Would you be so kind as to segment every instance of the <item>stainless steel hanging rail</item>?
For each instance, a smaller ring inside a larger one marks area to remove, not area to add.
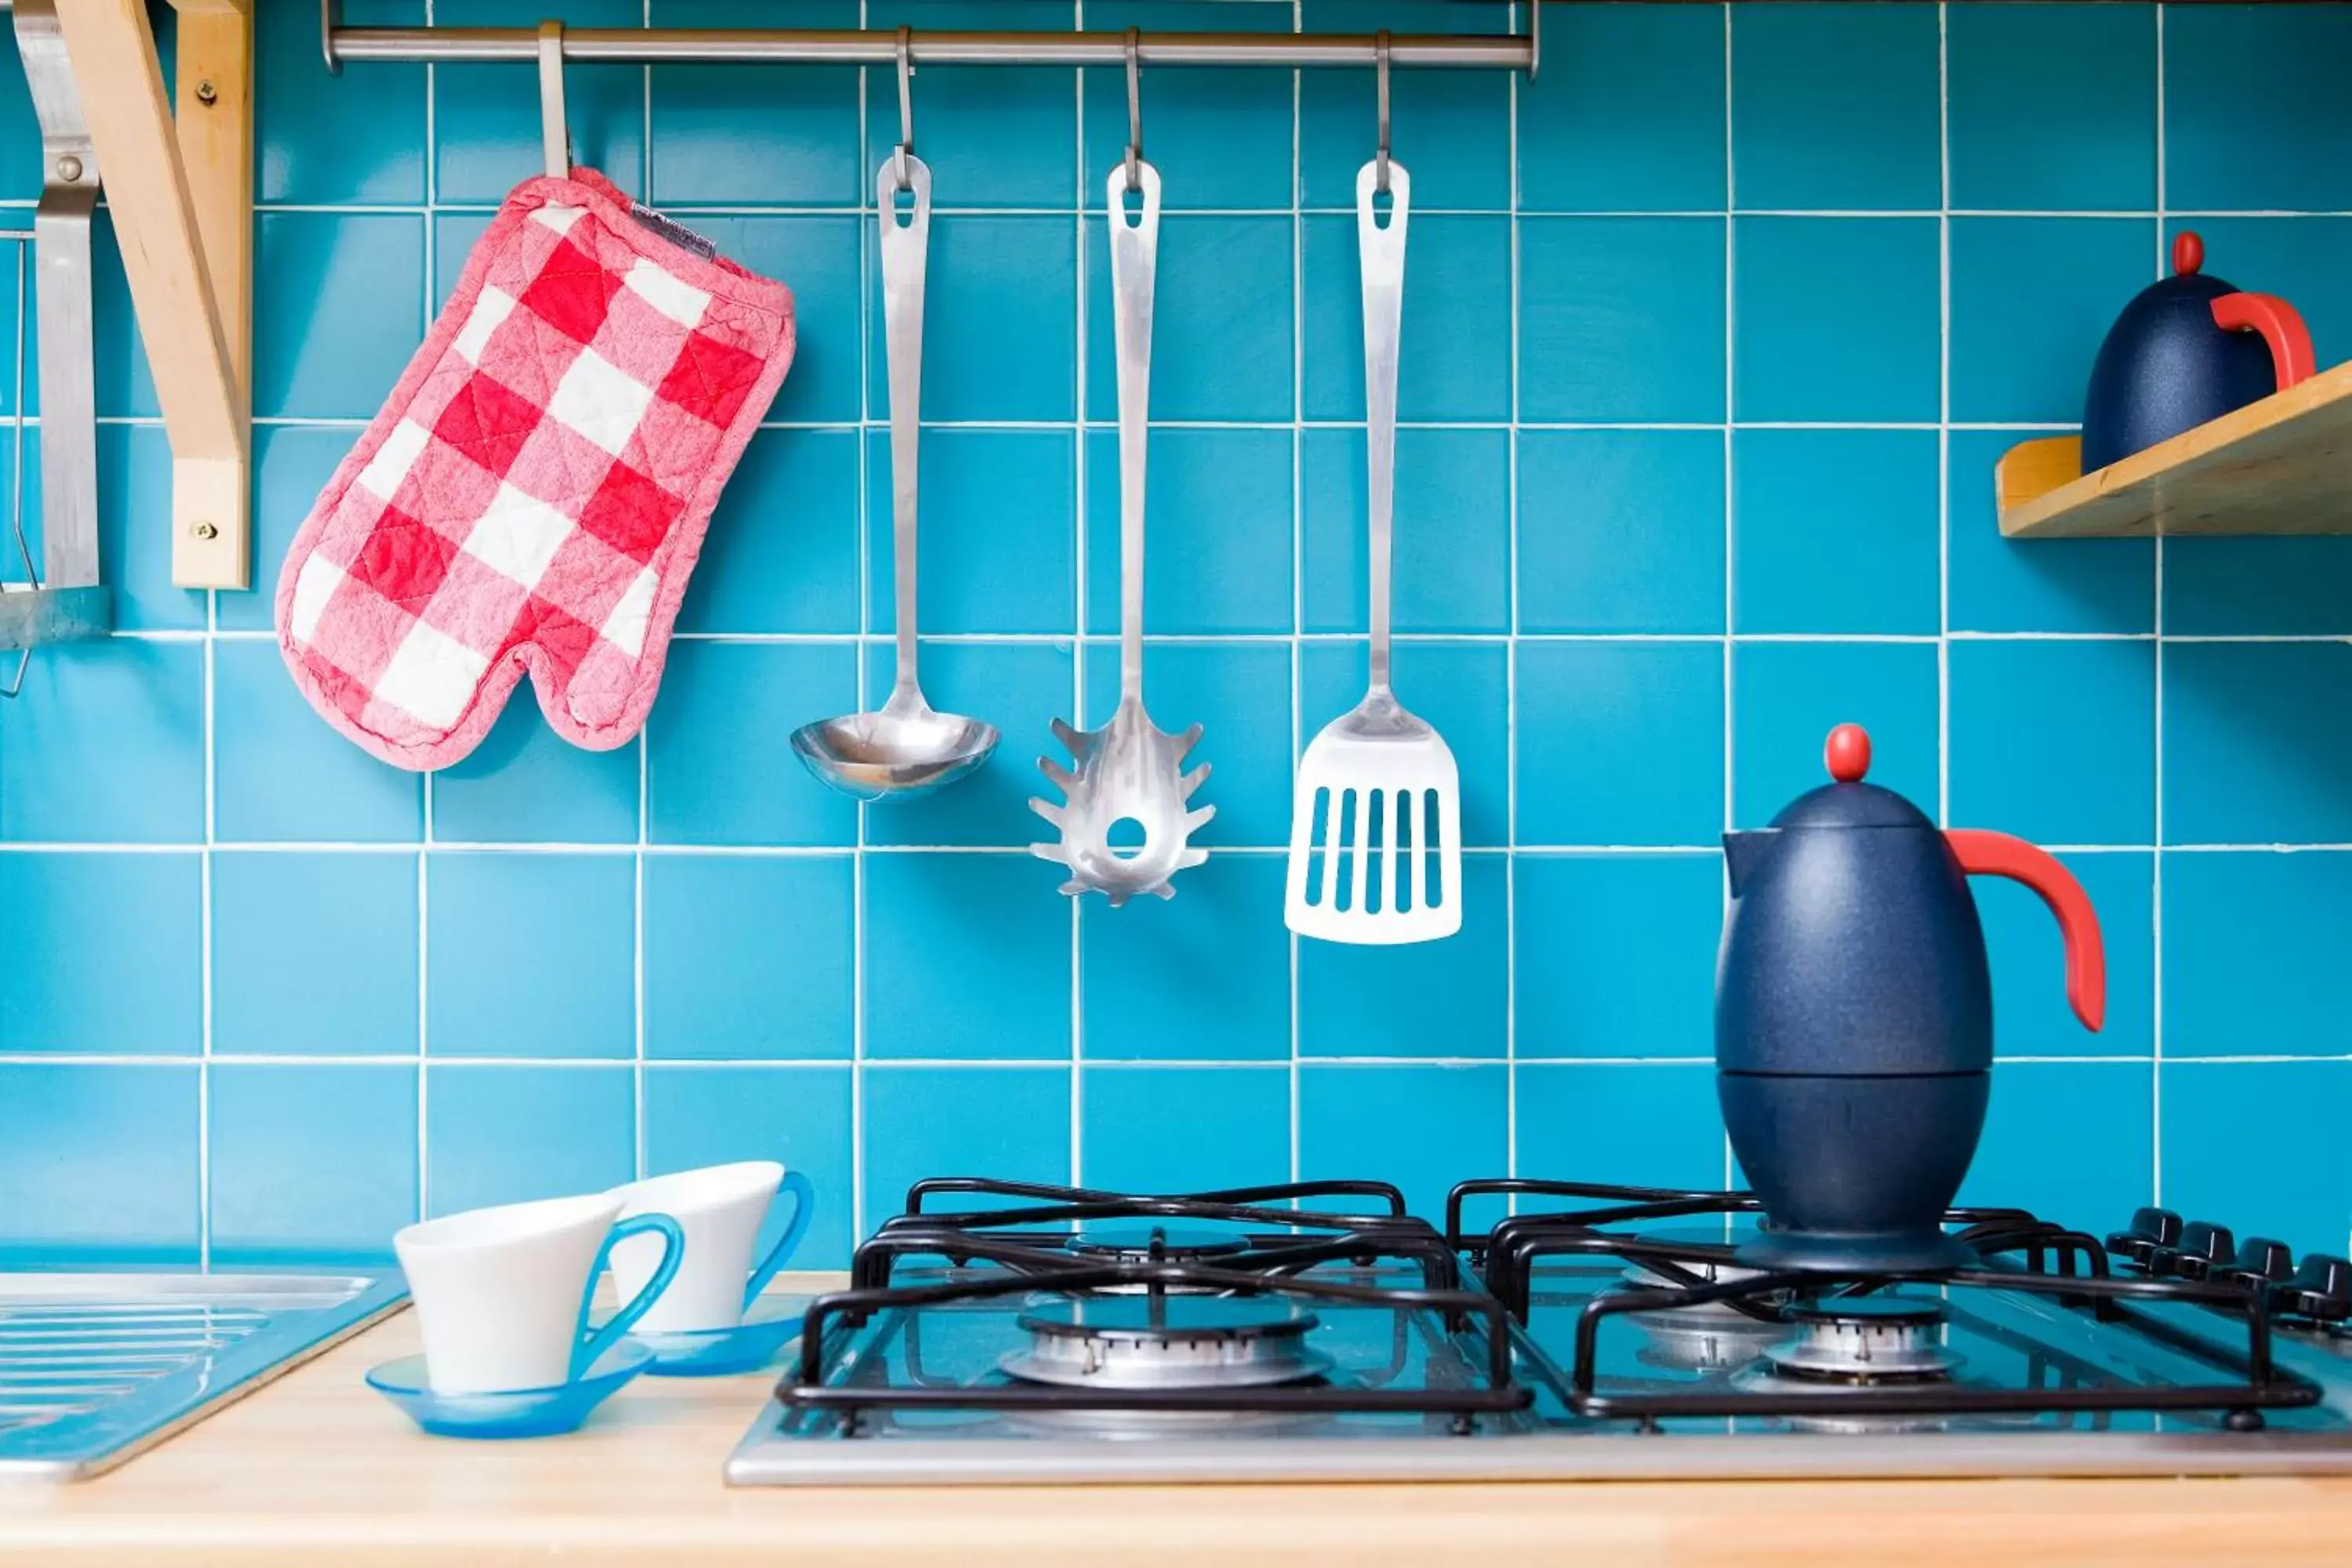
[[[900,37],[896,30],[567,28],[562,35],[562,57],[568,61],[617,63],[740,63],[897,64]],[[1139,63],[1148,66],[1374,67],[1381,46],[1376,35],[1140,32],[1134,38]],[[538,58],[539,33],[530,27],[348,27],[338,25],[336,0],[321,0],[323,49],[331,71],[347,61],[530,61]],[[908,36],[912,64],[1119,66],[1127,61],[1129,34],[1106,31],[1057,33],[917,30]],[[1453,68],[1537,70],[1538,31],[1491,36],[1394,35],[1388,38],[1388,61],[1396,68]]]

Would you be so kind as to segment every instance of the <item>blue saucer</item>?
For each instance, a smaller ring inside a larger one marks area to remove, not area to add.
[[[798,1333],[811,1297],[806,1295],[776,1295],[760,1297],[747,1311],[741,1323],[732,1328],[695,1331],[631,1331],[627,1338],[652,1352],[651,1374],[660,1376],[714,1376],[752,1372],[766,1367]]]
[[[429,1387],[425,1356],[410,1356],[373,1368],[366,1375],[367,1384],[394,1402],[425,1431],[437,1436],[486,1439],[526,1438],[574,1432],[604,1400],[653,1363],[653,1352],[625,1338],[598,1358],[583,1377],[566,1384],[536,1389],[460,1394],[438,1394]]]

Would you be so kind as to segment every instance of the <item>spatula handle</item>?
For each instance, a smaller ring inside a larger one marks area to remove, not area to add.
[[[1106,185],[1117,368],[1121,523],[1121,700],[1141,697],[1146,464],[1151,340],[1161,185],[1157,169],[1140,159],[1114,167]],[[1127,213],[1131,170],[1140,211],[1130,220]]]
[[[1370,683],[1374,693],[1390,688],[1391,597],[1393,497],[1398,376],[1406,232],[1410,204],[1410,177],[1404,167],[1391,157],[1386,161],[1387,187],[1391,199],[1385,224],[1374,205],[1381,183],[1381,159],[1364,164],[1358,176],[1357,198],[1364,327],[1370,574]]]

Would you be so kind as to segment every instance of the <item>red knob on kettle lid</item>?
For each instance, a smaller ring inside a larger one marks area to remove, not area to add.
[[[2200,272],[2204,258],[2204,248],[2200,237],[2191,230],[2182,230],[2175,237],[2171,249],[2173,269],[2176,275],[2189,275]]]
[[[1836,782],[1845,784],[1860,783],[1866,775],[1871,761],[1871,742],[1866,731],[1859,724],[1843,723],[1833,728],[1827,739],[1824,754],[1828,771]]]

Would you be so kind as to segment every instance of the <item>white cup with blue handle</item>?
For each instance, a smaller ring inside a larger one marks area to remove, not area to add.
[[[419,1317],[429,1385],[436,1394],[454,1395],[544,1389],[576,1381],[624,1335],[672,1282],[686,1255],[685,1235],[677,1220],[646,1212],[623,1219],[621,1199],[610,1193],[510,1205],[463,1212],[404,1227],[393,1239]],[[619,1312],[592,1333],[587,1326],[593,1287],[610,1255],[642,1243],[645,1269]]]
[[[813,1215],[814,1191],[806,1177],[773,1161],[755,1161],[700,1168],[647,1179],[613,1189],[625,1215],[658,1214],[674,1216],[685,1234],[684,1261],[635,1325],[643,1333],[694,1333],[733,1329],[800,1243]],[[613,1252],[612,1266],[619,1290],[630,1297],[655,1279],[660,1258],[655,1240],[643,1237],[622,1242]],[[755,1267],[752,1257],[765,1216],[780,1190],[793,1196],[794,1211],[779,1239]]]

